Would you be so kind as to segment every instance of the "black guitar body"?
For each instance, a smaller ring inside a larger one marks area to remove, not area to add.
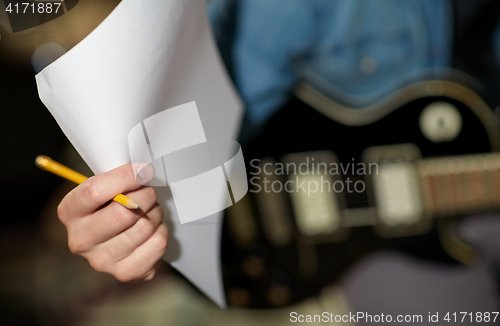
[[[254,170],[249,163],[252,159],[271,158],[279,163],[286,154],[329,150],[336,154],[340,163],[362,162],[362,154],[365,149],[375,146],[409,143],[417,145],[423,158],[492,152],[492,144],[483,123],[471,109],[457,100],[442,96],[429,96],[416,99],[409,102],[374,122],[360,126],[347,126],[327,117],[295,97],[270,119],[257,136],[244,150],[248,174]],[[402,251],[410,255],[447,264],[458,264],[441,247],[437,225],[439,221],[434,221],[435,227],[427,234],[407,237],[382,238],[374,234],[372,226],[353,228],[345,241],[325,243],[302,243],[299,229],[294,227],[293,241],[285,247],[276,247],[262,231],[262,223],[256,205],[255,194],[250,191],[246,195],[253,204],[252,212],[259,231],[253,243],[245,247],[234,243],[238,235],[232,234],[225,218],[222,241],[222,255],[224,283],[229,304],[233,304],[253,308],[270,308],[294,303],[319,293],[325,285],[335,282],[350,265],[375,251],[388,249]],[[428,140],[423,134],[419,125],[419,118],[424,108],[429,104],[437,101],[449,102],[459,110],[463,121],[463,126],[458,136],[452,141],[437,143]],[[347,208],[360,208],[370,206],[367,191],[360,193],[344,193]],[[356,180],[363,177],[348,174],[343,176]],[[308,265],[315,266],[308,270]]]

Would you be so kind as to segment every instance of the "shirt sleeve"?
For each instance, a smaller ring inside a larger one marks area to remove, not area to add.
[[[252,125],[256,126],[260,125],[286,101],[298,76],[298,66],[307,56],[314,42],[315,32],[315,17],[314,0],[214,0],[211,18],[215,24],[214,31],[219,41],[228,35],[229,31],[220,29],[224,20],[224,7],[227,15],[227,7],[230,2],[236,2],[234,33],[230,53],[230,66],[233,78],[242,98],[246,105],[248,122]]]

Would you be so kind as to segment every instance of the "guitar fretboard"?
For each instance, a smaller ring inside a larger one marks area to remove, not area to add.
[[[440,216],[492,209],[500,207],[500,152],[491,154],[471,155],[466,156],[430,159],[423,160],[419,163],[418,170],[423,190],[424,204],[428,211],[434,216]]]

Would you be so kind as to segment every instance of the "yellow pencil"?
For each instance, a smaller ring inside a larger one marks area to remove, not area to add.
[[[59,163],[44,155],[39,155],[36,159],[36,165],[40,168],[47,171],[51,172],[64,178],[75,183],[80,184],[88,178],[85,176]],[[132,199],[122,194],[118,194],[113,200],[121,204],[130,209],[137,209],[141,207]]]

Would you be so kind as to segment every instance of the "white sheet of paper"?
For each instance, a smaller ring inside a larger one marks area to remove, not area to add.
[[[207,139],[232,139],[236,137],[242,114],[242,105],[225,71],[219,56],[209,27],[204,0],[124,0],[115,9],[94,31],[72,49],[39,73],[36,77],[40,98],[53,115],[64,132],[86,162],[95,173],[101,173],[130,162],[127,133],[138,123],[159,112],[185,103],[196,102]],[[220,237],[222,212],[188,224],[179,224],[168,187],[157,187],[159,202],[170,208],[170,214],[164,218],[169,228],[169,242],[164,259],[168,261],[222,308],[226,305],[220,269]]]

